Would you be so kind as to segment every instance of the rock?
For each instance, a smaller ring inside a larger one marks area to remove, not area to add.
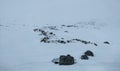
[[[99,46],[95,43],[94,44],[95,46]]]
[[[83,60],[88,60],[90,58],[86,55],[82,55],[81,58]]]
[[[55,64],[59,64],[59,58],[55,58],[51,61]]]
[[[71,39],[77,41],[82,41],[79,39]]]
[[[63,40],[64,40],[64,38],[60,38]]]
[[[52,31],[51,33],[50,31],[49,36],[55,36],[55,35]]]
[[[75,63],[74,61],[74,57],[73,57],[69,55],[65,56],[66,55],[61,55],[59,59],[59,65],[71,65]]]
[[[40,30],[37,28],[32,30],[35,32],[38,32]]]
[[[80,39],[76,39],[76,41],[82,41]]]
[[[88,56],[94,56],[93,52],[89,50],[87,50],[84,54]]]
[[[51,30],[58,30],[56,26],[49,26],[47,27]]]
[[[66,57],[65,55],[61,55],[59,58],[59,65],[65,65],[65,61]]]
[[[71,40],[67,40],[67,43],[73,42]]]
[[[64,25],[60,25],[64,27],[66,26]]]
[[[67,27],[77,27],[79,26],[73,25],[67,25]]]
[[[111,44],[107,41],[105,41],[104,44]]]
[[[41,42],[45,42],[43,43],[49,42],[48,39],[49,41],[49,37],[45,37],[41,39]]]
[[[44,30],[36,28],[37,29],[33,29],[34,32],[41,32],[42,35],[47,36],[47,32],[44,31]]]
[[[82,40],[81,42],[85,44],[88,44],[87,41]]]
[[[47,36],[47,32],[43,31],[41,31],[42,35]]]
[[[59,62],[55,62],[55,64],[59,64]]]
[[[63,31],[67,33],[69,32],[67,31]]]
[[[54,33],[52,32],[48,33],[51,35]]]
[[[57,42],[62,44],[66,44],[66,42],[62,40],[57,40]]]

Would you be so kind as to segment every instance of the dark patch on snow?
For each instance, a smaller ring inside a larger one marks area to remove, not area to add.
[[[59,43],[64,44],[76,42],[80,42],[84,44],[92,44],[96,46],[98,46],[98,44],[94,42],[95,43],[92,42],[79,39],[78,38],[74,39],[65,40],[64,38],[59,39],[55,39],[54,37],[56,36],[55,33],[43,30],[44,29],[41,29],[37,28],[32,30],[35,32],[40,32],[39,36],[40,35],[44,35],[43,36],[40,41],[46,43]],[[54,39],[52,39],[53,37]],[[71,24],[71,26],[72,26],[72,25]],[[67,31],[66,30],[66,32],[67,32]],[[51,36],[52,36],[52,37],[51,38]]]
[[[58,26],[47,26],[43,27],[43,28],[51,30],[60,30],[56,27]]]
[[[64,65],[71,65],[75,64],[75,60],[74,57],[68,54],[69,55],[60,55],[59,58],[55,58],[51,61],[55,64]]]
[[[95,46],[98,46],[98,44],[94,43]]]
[[[110,42],[106,41],[105,40],[104,44],[110,44]]]
[[[84,53],[84,54],[88,56],[92,56],[93,58],[94,54],[92,51],[88,50]]]
[[[68,33],[68,31],[63,31],[66,33]]]
[[[81,58],[81,60],[88,60],[90,58],[86,55],[82,55]]]
[[[92,58],[94,55],[94,53],[92,51],[88,50],[85,52],[84,53],[81,57],[81,60],[88,60],[90,55]]]
[[[56,58],[52,59],[52,62],[55,64],[59,64],[59,58]]]

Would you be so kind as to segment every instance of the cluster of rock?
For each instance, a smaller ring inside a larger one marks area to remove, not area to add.
[[[36,32],[40,32],[42,36],[43,35],[45,37],[49,37],[51,35],[55,36],[56,35],[52,32],[50,32],[37,28],[32,31]]]
[[[79,39],[75,38],[77,39],[64,40],[64,38],[58,39],[50,39],[56,36],[57,35],[52,32],[47,31],[40,29],[36,28],[35,30],[34,28],[34,32],[40,32],[42,34],[40,35],[44,35],[43,36],[40,41],[40,42],[47,43],[56,43],[65,44],[69,43],[80,42],[84,44],[92,44],[96,46],[99,46],[97,45],[99,44],[95,43],[92,42]],[[52,36],[52,37],[51,38],[51,36]]]
[[[55,59],[52,60],[53,63],[61,65],[72,65],[76,62],[75,61],[74,57],[68,54],[67,56],[63,55],[62,54],[59,58]]]
[[[76,63],[75,60],[75,58],[69,54],[68,55],[64,56],[66,55],[60,55],[60,57],[58,58],[53,59],[52,61],[54,64],[65,65],[72,65]],[[92,58],[94,55],[92,51],[88,50],[84,53],[85,54],[81,56],[81,60],[88,60],[90,55]]]
[[[47,26],[43,27],[43,28],[51,30],[60,30],[56,27],[58,26]]]
[[[67,28],[68,26],[68,28],[73,27],[74,28],[75,27],[79,27],[79,26],[75,24],[73,25],[63,25],[59,26],[62,27],[58,29],[56,26],[45,26],[44,29],[41,29],[37,28],[32,31],[36,32],[40,32],[41,37],[40,42],[43,43],[56,43],[57,44],[58,43],[63,44],[74,43],[79,42],[85,44],[91,44],[95,46],[98,46],[98,44],[94,42],[82,40],[82,39],[75,38],[71,39],[73,38],[65,40],[66,39],[62,38],[56,37],[58,36],[54,33],[49,31],[46,31],[46,29],[54,31],[58,30],[65,27]],[[52,60],[53,63],[61,65],[71,65],[75,64],[75,60],[74,57],[68,54],[69,55],[60,55],[59,58],[56,58]],[[81,55],[80,59],[83,60],[87,60],[91,57],[94,57],[94,53],[92,51],[88,50],[86,51],[85,51],[83,55]],[[102,42],[105,44],[110,44],[110,42],[106,41]],[[94,22],[90,23],[87,24],[89,25],[94,25]],[[68,33],[68,31],[63,31],[66,33]]]
[[[60,25],[63,27],[78,27],[78,26],[74,24],[75,25]]]
[[[80,42],[84,44],[92,44],[96,46],[98,46],[98,44],[96,43],[92,43],[92,42],[79,39],[75,39],[67,40],[60,39],[54,40],[48,40],[51,38],[47,37],[45,37],[41,39],[41,42],[48,43],[58,43],[65,44],[69,43]]]
[[[92,58],[94,55],[94,53],[92,51],[88,50],[87,51],[83,53],[85,54],[81,56],[81,59],[84,60],[88,60],[90,55]]]
[[[65,44],[69,43],[80,42],[84,44],[91,44],[95,46],[98,46],[98,44],[94,42],[82,40],[77,38],[76,39],[72,39],[64,40],[64,38],[58,39],[53,39],[51,38],[56,37],[56,34],[52,32],[46,31],[42,29],[37,28],[32,31],[36,32],[40,32],[40,35],[44,35],[43,36],[40,41],[40,42],[47,43],[56,43]],[[56,26],[48,26],[47,28],[54,30],[57,30]],[[71,27],[75,27],[75,25],[63,25],[61,26]],[[111,44],[107,41],[104,41],[106,42],[102,42],[105,44]],[[69,31],[64,31],[67,32]]]

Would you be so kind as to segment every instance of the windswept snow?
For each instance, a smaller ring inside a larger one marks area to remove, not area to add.
[[[120,47],[119,49],[120,42],[119,38],[120,34],[120,1],[118,0],[83,0],[85,1],[79,0],[26,0],[19,0],[21,1],[13,0],[0,0],[0,71],[119,71],[120,69],[120,55]],[[55,33],[57,35],[55,36],[51,36],[52,40],[54,40],[64,38],[64,40],[69,40],[78,38],[79,39],[92,42],[93,43],[97,43],[98,47],[91,44],[86,44],[88,45],[78,42],[74,41],[76,42],[66,44],[52,43],[41,43],[40,41],[43,36],[44,35],[40,35],[40,32],[35,32],[32,30],[36,29],[36,28]],[[61,55],[66,55],[68,54],[73,55],[76,61],[76,64],[72,65],[64,66],[57,65],[51,62],[52,59],[57,58]],[[84,52],[88,50],[91,50],[94,54],[96,56],[90,58],[89,60],[81,60],[80,58],[84,53]],[[104,44],[105,41],[107,41],[111,44]]]
[[[66,30],[71,31],[65,35],[65,32],[63,32],[59,30],[54,31],[54,32],[58,32],[58,34],[60,37],[69,38],[73,37],[85,39],[83,40],[89,40],[97,43],[98,45],[98,46],[82,44],[83,43],[76,43],[62,44],[46,43],[42,43],[40,42],[40,38],[41,36],[37,33],[33,31],[34,26],[27,26],[13,25],[15,26],[4,28],[1,29],[3,30],[0,30],[1,34],[0,36],[1,40],[0,46],[0,66],[1,71],[37,71],[41,70],[46,71],[50,70],[55,71],[71,71],[76,70],[74,71],[81,70],[86,70],[84,71],[93,70],[104,71],[108,70],[113,71],[119,71],[120,62],[119,59],[119,46],[118,48],[120,41],[116,39],[120,38],[119,37],[117,32],[119,32],[120,31],[116,28],[110,32],[107,32],[111,29],[107,29],[107,26],[99,30],[95,29],[91,29],[91,30],[85,28],[80,28],[76,30],[76,28]],[[71,66],[61,66],[53,64],[51,61],[54,58],[58,58],[60,54],[61,55],[67,55],[65,54],[70,54],[75,57],[77,63]],[[86,61],[80,59],[80,56],[87,50],[91,50],[94,52],[95,56]],[[109,41],[110,43],[110,45],[108,45],[104,44],[104,41]],[[21,28],[23,29],[18,29]],[[115,38],[114,36],[115,34]]]

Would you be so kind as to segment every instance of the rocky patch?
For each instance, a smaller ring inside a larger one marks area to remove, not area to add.
[[[36,28],[37,29],[33,29],[34,32],[40,32],[41,36],[42,34],[43,36],[40,41],[40,42],[47,43],[58,43],[63,44],[74,43],[79,42],[85,44],[91,44],[97,46],[99,45],[96,43],[95,43],[88,41],[82,40],[77,38],[75,39],[65,40],[64,38],[58,39],[52,39],[57,36],[56,35],[56,34],[52,32],[46,31],[45,30]],[[66,32],[67,32],[67,31],[66,30]]]
[[[90,58],[86,55],[82,55],[81,58],[81,60],[88,60]]]
[[[69,55],[60,55],[60,57],[58,58],[53,59],[52,61],[54,64],[65,65],[71,65],[75,64],[75,62],[74,57],[68,54]]]
[[[110,42],[106,41],[105,40],[104,44],[110,44]]]
[[[92,51],[88,50],[85,52],[84,53],[81,57],[81,60],[88,60],[90,55],[92,58],[94,55],[94,53]]]

